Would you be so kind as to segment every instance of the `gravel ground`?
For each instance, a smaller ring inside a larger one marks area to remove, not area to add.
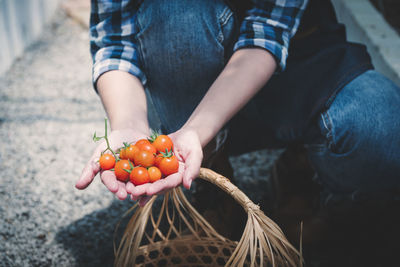
[[[40,40],[28,50],[0,80],[0,204],[0,266],[111,266],[113,259],[112,241],[114,228],[124,211],[132,205],[132,201],[118,201],[112,194],[108,192],[98,179],[85,191],[79,191],[74,188],[74,183],[95,145],[91,140],[93,132],[103,129],[104,112],[99,99],[91,87],[91,62],[89,51],[87,32],[62,13],[58,13],[55,20],[46,30]],[[268,177],[268,168],[280,151],[262,151],[232,158],[233,165],[242,167],[236,170],[236,177],[243,177],[244,191],[258,203],[261,190],[260,184],[265,185]]]

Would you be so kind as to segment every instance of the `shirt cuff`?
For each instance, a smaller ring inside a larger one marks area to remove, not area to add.
[[[239,38],[234,47],[234,51],[244,48],[258,47],[266,50],[271,53],[274,57],[277,63],[277,68],[275,72],[275,73],[279,73],[283,71],[285,69],[286,65],[286,60],[288,55],[288,51],[286,47],[282,45],[281,46],[278,42],[267,39],[261,38],[247,38],[249,39],[243,38],[244,39]]]
[[[97,93],[97,88],[96,83],[99,77],[106,72],[113,70],[119,70],[127,72],[135,76],[140,80],[143,85],[145,85],[147,81],[145,74],[141,71],[141,69],[134,64],[126,60],[122,59],[112,58],[107,58],[109,59],[104,59],[100,61],[95,62],[94,66],[93,67],[92,79],[93,85]]]

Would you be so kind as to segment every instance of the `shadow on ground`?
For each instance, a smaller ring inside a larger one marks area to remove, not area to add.
[[[109,207],[91,213],[65,227],[60,229],[56,236],[56,241],[64,246],[65,250],[69,251],[72,256],[75,257],[76,266],[113,266],[114,257],[113,246],[114,235],[117,224],[121,221],[121,226],[116,234],[117,240],[121,235],[130,216],[121,220],[124,213],[132,206],[134,202],[128,200],[124,201],[115,200]]]

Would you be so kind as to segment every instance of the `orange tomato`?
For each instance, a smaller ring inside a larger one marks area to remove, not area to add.
[[[135,165],[139,165],[143,167],[149,167],[153,166],[155,161],[155,155],[147,151],[140,150],[134,154],[134,161]]]
[[[140,146],[144,144],[150,144],[150,141],[146,139],[139,139],[135,144],[136,146]]]
[[[148,169],[148,173],[150,178],[150,182],[152,183],[160,179],[161,179],[162,175],[162,174],[159,168],[158,168],[154,166],[153,166]]]
[[[149,143],[142,143],[138,145],[135,145],[139,148],[138,149],[143,151],[147,151],[153,154],[156,154],[157,152],[156,148],[151,144]]]
[[[100,157],[99,162],[101,169],[106,170],[112,169],[114,166],[116,161],[113,155],[109,154],[104,154]]]
[[[130,174],[125,170],[131,170],[131,168],[129,160],[119,160],[115,165],[114,171],[117,179],[124,182],[128,181],[129,179]]]
[[[158,167],[162,159],[163,159],[163,155],[161,154],[157,154],[155,158],[154,166]]]
[[[139,151],[139,148],[135,145],[131,145],[125,149],[125,155],[127,158],[128,159],[132,162],[134,162],[134,157],[135,153]]]
[[[135,186],[147,183],[150,181],[150,177],[147,169],[143,167],[136,167],[131,171],[130,176],[130,180]]]
[[[165,135],[158,135],[152,144],[156,149],[158,152],[162,152],[171,151],[173,148],[173,143],[169,136]]]
[[[175,155],[174,155],[167,157],[163,157],[161,161],[159,162],[159,166],[158,166],[162,173],[163,174],[166,176],[178,172],[179,167],[179,163]]]

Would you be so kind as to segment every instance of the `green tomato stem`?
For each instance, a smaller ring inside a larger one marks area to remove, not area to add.
[[[111,151],[111,152],[116,160],[117,161],[119,161],[119,159],[116,155],[114,151],[111,149],[108,138],[107,131],[107,118],[105,118],[105,134],[104,138],[106,142],[107,146],[106,150],[103,153],[108,150]]]

